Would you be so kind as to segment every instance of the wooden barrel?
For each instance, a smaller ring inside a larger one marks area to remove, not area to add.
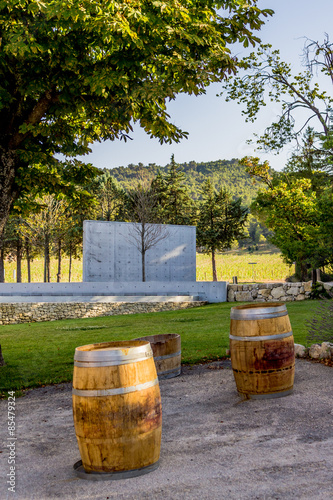
[[[260,399],[286,396],[292,392],[293,386],[295,366],[294,341],[290,322],[285,304],[277,303],[248,304],[231,308],[230,349],[232,366],[237,388],[239,394],[246,397]]]
[[[159,379],[171,378],[180,375],[181,371],[181,337],[177,334],[162,334],[156,335],[142,337],[135,340],[142,340],[149,341],[151,345],[157,373]]]
[[[76,347],[74,359],[73,390],[73,410],[75,430],[82,462],[75,464],[74,468],[79,476],[95,479],[94,475],[106,475],[112,479],[132,477],[154,470],[158,465],[160,450],[162,417],[160,392],[157,375],[150,344],[146,341],[126,341],[122,342],[107,342]]]

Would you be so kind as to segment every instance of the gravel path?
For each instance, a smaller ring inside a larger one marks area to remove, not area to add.
[[[304,499],[325,500],[333,497],[333,372],[332,367],[297,359],[294,391],[292,395],[278,399],[241,401],[237,393],[229,361],[184,368],[181,376],[160,382],[163,410],[163,432],[160,465],[156,471],[140,477],[117,481],[89,481],[77,478],[73,471],[73,464],[80,458],[75,436],[73,422],[70,383],[31,390],[16,402],[15,480],[16,493],[9,491],[6,476],[9,472],[10,442],[7,425],[7,401],[0,401],[1,436],[1,455],[0,499],[57,499],[109,499],[217,500],[226,499],[235,500]]]

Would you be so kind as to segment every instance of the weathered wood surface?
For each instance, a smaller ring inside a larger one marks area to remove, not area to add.
[[[254,304],[233,308],[231,312],[230,339],[230,347],[232,366],[238,392],[246,397],[277,397],[289,394],[293,388],[295,365],[294,342],[290,321],[285,306],[280,303],[267,303],[265,304]],[[234,319],[239,313],[243,314],[242,318]],[[285,307],[285,313],[282,312]]]
[[[181,374],[181,337],[177,334],[161,334],[159,335],[146,336],[135,340],[141,340],[150,342],[153,353],[157,374],[160,379],[172,378]]]
[[[103,472],[108,473],[135,470],[152,465],[159,460],[162,423],[161,400],[157,376],[151,350],[148,342],[112,342],[80,347],[75,350],[76,367],[74,365],[73,384],[73,410],[75,430],[83,466],[86,472]],[[79,351],[97,354],[91,361],[83,362],[82,357],[77,360]],[[146,351],[131,361],[131,356],[142,346],[146,346]],[[87,366],[99,363],[102,366]],[[119,360],[114,361],[118,356]],[[109,355],[109,360],[105,360]]]

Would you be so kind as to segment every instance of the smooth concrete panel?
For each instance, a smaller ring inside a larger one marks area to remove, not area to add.
[[[225,302],[227,299],[227,290],[228,282],[205,282],[185,281],[165,282],[157,281],[145,282],[140,281],[136,282],[104,282],[60,283],[10,283],[0,284],[0,302],[6,302],[6,297],[11,296],[17,296],[17,302],[20,302],[20,297],[29,296],[38,297],[40,302],[43,302],[43,296],[52,296],[56,297],[67,296],[99,296],[103,295],[108,296],[131,296],[138,295],[157,296],[161,295],[166,296],[183,296],[185,295],[197,297],[201,300],[213,303],[220,302]]]
[[[110,281],[115,282],[142,281],[142,261],[139,249],[140,243],[140,224],[116,222],[84,221],[83,252],[83,282]],[[151,225],[160,232],[157,236],[160,240],[146,251],[146,281],[196,281],[196,228],[192,226],[162,225]]]

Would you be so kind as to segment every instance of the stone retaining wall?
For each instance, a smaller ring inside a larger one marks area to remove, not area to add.
[[[264,302],[279,301],[284,302],[309,299],[312,283],[310,280],[309,282],[291,283],[281,283],[249,284],[228,284],[228,296],[227,300],[230,302],[237,301],[242,301],[249,302],[247,301]]]
[[[203,301],[194,301],[190,302],[143,302],[127,303],[123,302],[111,303],[88,303],[90,302],[50,303],[43,302],[35,303],[0,303],[0,325],[33,322],[50,321],[64,319],[72,319],[104,316],[154,312],[183,309],[201,306],[207,303]]]

